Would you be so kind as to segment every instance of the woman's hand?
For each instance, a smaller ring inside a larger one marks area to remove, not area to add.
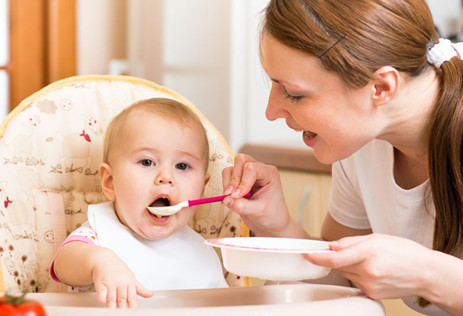
[[[276,167],[259,162],[247,155],[243,154],[238,154],[235,158],[235,163],[233,167],[228,167],[223,170],[223,184],[225,194],[231,194],[231,197],[227,197],[224,201],[225,205],[235,212],[239,214],[249,228],[258,236],[303,237],[307,237],[307,235],[300,226],[293,222],[290,218],[289,212],[285,202],[279,173]],[[247,192],[251,192],[251,197],[248,199],[241,199]]]
[[[430,298],[427,288],[433,283],[431,271],[435,271],[436,267],[429,258],[436,257],[436,252],[408,239],[378,234],[343,238],[330,244],[330,248],[336,252],[330,253],[314,253],[304,255],[308,260],[315,264],[338,269],[342,276],[348,279],[368,296],[374,299],[382,299],[404,297],[413,295]]]
[[[133,273],[125,263],[121,259],[111,252],[111,255],[107,253],[96,260],[92,272],[93,281],[99,302],[109,307],[117,307],[121,308],[128,307],[137,307],[137,295],[144,297],[150,297],[154,294],[142,286],[136,279]]]

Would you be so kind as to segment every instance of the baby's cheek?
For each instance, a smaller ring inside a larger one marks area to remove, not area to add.
[[[176,214],[177,215],[179,216],[178,221],[179,221],[179,225],[184,226],[192,223],[194,215],[198,209],[198,206],[194,206],[192,207],[183,209],[183,210]]]

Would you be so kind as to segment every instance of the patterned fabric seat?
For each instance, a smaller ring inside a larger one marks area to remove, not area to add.
[[[189,106],[198,114],[206,128],[210,143],[210,167],[211,179],[205,189],[205,196],[222,195],[221,172],[223,168],[232,164],[233,154],[224,139],[211,123],[185,98],[173,91],[146,80],[124,76],[78,76],[55,82],[30,96],[11,112],[0,126],[0,291],[19,292],[32,285],[37,292],[53,292],[62,291],[64,287],[51,280],[48,270],[55,251],[68,234],[86,221],[87,204],[102,202],[106,200],[100,188],[98,170],[102,157],[104,132],[111,119],[124,108],[138,100],[155,97],[166,97],[173,98]],[[205,238],[246,236],[250,233],[235,213],[231,212],[221,203],[212,203],[198,208],[191,226]],[[224,271],[229,286],[246,286],[248,280]]]

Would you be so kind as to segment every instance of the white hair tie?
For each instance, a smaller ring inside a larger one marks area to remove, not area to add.
[[[461,58],[463,55],[463,43],[453,43],[449,40],[440,38],[438,43],[435,44],[432,48],[428,50],[427,55],[427,61],[431,64],[438,68],[440,68],[443,63],[448,61],[455,56]]]

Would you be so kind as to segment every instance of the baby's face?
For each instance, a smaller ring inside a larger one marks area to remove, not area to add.
[[[164,204],[174,205],[186,200],[200,198],[206,181],[204,158],[205,145],[200,133],[192,128],[181,126],[178,122],[146,112],[132,112],[121,139],[116,140],[110,161],[110,166],[115,197],[116,212],[121,221],[142,237],[151,240],[158,240],[171,235],[186,225],[194,215],[195,207],[185,208],[173,215],[159,218],[148,211],[146,206]]]

